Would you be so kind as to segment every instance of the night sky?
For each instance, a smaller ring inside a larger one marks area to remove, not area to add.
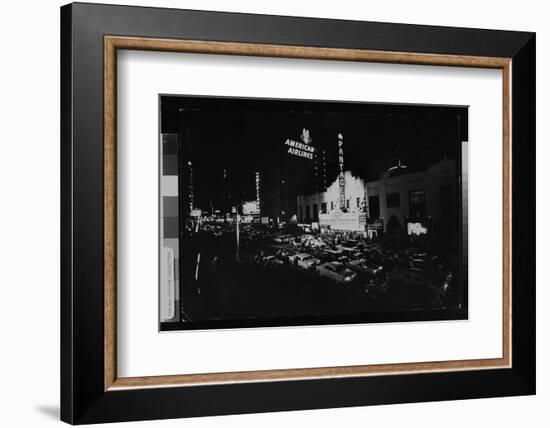
[[[254,172],[260,170],[265,178],[262,186],[276,186],[284,178],[293,198],[296,194],[313,192],[311,161],[288,155],[284,143],[289,138],[299,141],[302,129],[307,128],[316,150],[326,150],[329,161],[327,170],[329,186],[337,176],[337,135],[342,132],[344,139],[344,169],[368,181],[378,179],[381,173],[397,163],[398,159],[408,167],[407,172],[421,170],[443,159],[458,159],[461,141],[467,141],[467,107],[452,107],[332,102],[307,102],[301,101],[162,96],[160,104],[161,112],[161,132],[185,135],[191,130],[192,139],[186,154],[193,160],[196,204],[205,210],[218,192],[223,180],[224,168],[231,179],[231,192],[243,200],[253,200],[255,196]]]

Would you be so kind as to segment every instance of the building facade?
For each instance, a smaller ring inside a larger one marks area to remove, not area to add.
[[[366,204],[366,186],[364,180],[358,177],[354,177],[350,171],[344,172],[344,194],[341,193],[341,184],[338,177],[324,192],[308,195],[297,195],[297,211],[298,221],[302,223],[319,222],[320,227],[324,227],[334,230],[343,230],[364,231],[367,217]],[[339,207],[345,207],[343,210]]]
[[[373,230],[386,233],[399,230],[410,235],[431,232],[449,238],[449,234],[457,230],[459,193],[455,160],[443,160],[422,171],[408,173],[405,166],[394,167],[383,174],[379,180],[366,182],[346,171],[344,175],[344,209],[340,208],[342,186],[337,178],[325,192],[308,195],[298,195],[297,200],[298,221],[305,223],[318,221],[321,229],[352,231],[364,231]]]
[[[449,234],[457,230],[459,196],[458,191],[458,177],[456,173],[456,162],[452,160],[442,160],[423,171],[408,173],[400,173],[393,177],[391,172],[385,174],[380,180],[366,183],[366,187],[369,218],[382,220],[384,233],[398,228],[409,235],[424,233],[431,233],[436,236],[449,238]]]

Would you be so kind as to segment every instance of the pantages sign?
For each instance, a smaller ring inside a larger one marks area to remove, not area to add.
[[[294,156],[301,157],[307,159],[313,159],[315,151],[315,147],[311,144],[312,140],[310,136],[309,130],[304,128],[300,137],[301,141],[296,141],[292,139],[286,139],[285,144],[288,148],[287,153]]]
[[[341,211],[344,211],[346,209],[345,190],[344,162],[343,141],[343,136],[340,132],[338,135],[338,151],[339,181],[339,206]]]

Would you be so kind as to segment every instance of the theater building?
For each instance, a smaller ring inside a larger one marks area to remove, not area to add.
[[[297,195],[297,206],[298,220],[302,223],[319,222],[320,227],[332,230],[361,231],[365,230],[367,215],[365,207],[366,199],[366,186],[364,181],[360,178],[354,177],[350,171],[344,172],[344,198],[341,204],[341,183],[338,178],[329,186],[325,192],[308,195]]]
[[[449,234],[457,230],[459,196],[458,191],[458,177],[456,173],[456,160],[443,160],[421,171],[408,172],[406,166],[399,163],[382,174],[378,180],[367,182],[358,177],[354,177],[349,171],[345,171],[343,183],[337,178],[329,187],[326,192],[307,195],[298,195],[297,200],[298,221],[306,223],[318,221],[322,230],[363,231],[390,232],[398,230],[409,235],[432,234],[450,239]],[[345,198],[342,202],[341,195]]]

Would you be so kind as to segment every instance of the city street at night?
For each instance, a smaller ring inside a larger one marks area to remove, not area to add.
[[[467,108],[457,107],[180,96],[165,96],[161,98],[160,263],[160,308],[161,330],[322,324],[327,323],[415,321],[467,318],[467,270],[464,196],[467,171],[463,162],[467,132]]]
[[[254,224],[240,225],[239,235],[240,246],[237,254],[236,223],[212,223],[205,221],[197,232],[188,238],[194,243],[186,246],[185,263],[182,267],[187,293],[184,297],[183,312],[187,321],[202,320],[297,317],[325,315],[360,314],[366,312],[404,311],[414,309],[439,309],[456,303],[458,289],[453,287],[453,270],[447,261],[418,248],[388,248],[381,242],[369,242],[365,239],[346,238],[343,234],[327,235],[300,233],[297,229],[293,235]]]

